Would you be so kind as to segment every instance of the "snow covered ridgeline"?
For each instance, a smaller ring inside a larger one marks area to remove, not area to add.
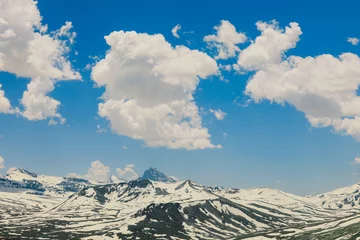
[[[307,226],[313,224],[336,220],[339,216],[335,210],[325,210],[312,199],[296,196],[272,189],[229,190],[204,187],[189,180],[172,183],[157,182],[146,179],[140,179],[134,181],[115,184],[88,186],[51,209],[29,217],[29,216],[9,218],[5,221],[0,221],[0,232],[7,236],[21,232],[37,238],[46,237],[58,238],[63,237],[76,239],[91,236],[102,236],[106,235],[123,239],[172,239],[229,239],[240,235],[244,236],[274,229],[282,229],[297,226]],[[32,230],[35,226],[41,230],[35,232]]]
[[[83,179],[68,179],[69,182],[82,184],[78,191],[74,188],[64,188],[67,178],[43,176],[24,170],[19,170],[7,175],[5,180],[23,184],[24,180],[37,182],[46,190],[39,194],[39,189],[0,187],[0,195],[0,236],[5,238],[18,234],[35,238],[60,239],[76,239],[96,236],[126,239],[234,239],[241,235],[240,239],[275,239],[280,236],[284,239],[334,239],[342,233],[352,237],[358,233],[360,219],[358,197],[360,185],[355,185],[328,193],[306,197],[301,197],[270,188],[236,189],[227,189],[202,186],[190,180],[182,181],[170,181],[156,169],[152,169],[152,175],[157,181],[142,178],[134,181],[99,185],[94,185]],[[66,194],[61,194],[53,188],[58,188]],[[318,235],[325,238],[311,238]],[[325,231],[331,227],[335,231]]]
[[[11,168],[5,177],[0,177],[0,191],[2,191],[6,188],[11,189],[23,189],[32,190],[32,193],[36,194],[53,195],[68,195],[79,191],[87,186],[96,185],[100,184],[100,183],[95,182],[80,178],[68,177],[63,177],[40,175],[34,173],[22,168]],[[173,183],[177,181],[177,179],[169,176],[152,167],[145,171],[141,179],[147,179],[155,181]],[[112,183],[120,182],[125,180],[119,180],[116,176],[112,176],[107,182],[101,184]]]
[[[5,177],[0,177],[0,191],[4,191],[4,188],[7,188],[7,191],[18,189],[29,190],[28,193],[36,194],[41,195],[64,195],[68,195],[77,192],[86,186],[93,185],[87,180],[78,178],[60,177],[52,176],[38,175],[27,170],[20,168],[12,168]]]

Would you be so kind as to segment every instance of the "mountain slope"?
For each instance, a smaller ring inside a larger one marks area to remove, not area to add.
[[[134,181],[97,185],[90,184],[85,180],[43,176],[20,169],[4,178],[3,185],[0,178],[0,215],[0,237],[8,238],[19,234],[37,239],[102,239],[242,239],[349,239],[359,234],[360,220],[359,207],[356,200],[359,184],[320,195],[309,197],[302,197],[269,188],[235,189],[227,189],[202,186],[190,180],[175,182],[169,182],[162,176],[155,181],[142,178]],[[353,200],[354,204],[349,204],[345,207],[340,208],[338,203],[343,203],[344,199]],[[59,194],[62,190],[65,194]],[[343,234],[344,238],[339,238]],[[45,189],[42,193],[41,188]]]
[[[337,189],[333,191],[327,193],[321,194],[316,195],[311,197],[312,199],[316,199],[320,205],[327,209],[347,209],[347,210],[356,208],[360,208],[360,183],[358,183],[351,186]]]
[[[9,171],[5,178],[0,178],[0,187],[9,184],[11,185],[18,184],[18,187],[35,191],[47,195],[61,195],[68,196],[73,193],[77,192],[86,186],[93,185],[88,180],[77,178],[60,177],[40,175],[21,168],[14,168]]]
[[[37,238],[50,235],[47,229],[51,229],[51,234],[58,233],[52,237],[62,237],[66,234],[70,234],[76,238],[91,236],[115,236],[121,239],[171,239],[221,239],[227,239],[242,235],[275,229],[280,229],[295,226],[305,226],[311,224],[332,221],[340,217],[335,210],[327,210],[320,208],[314,203],[306,198],[299,197],[276,190],[270,189],[230,190],[210,190],[189,180],[175,183],[167,183],[152,181],[145,179],[140,179],[135,181],[97,186],[88,186],[51,209],[36,215],[37,222],[14,218],[9,220],[13,227],[8,228],[0,222],[0,230],[6,234],[17,234],[18,229]],[[40,232],[33,233],[31,230],[35,224],[43,226]]]
[[[10,217],[26,215],[31,215],[39,212],[44,211],[60,203],[66,199],[62,197],[50,196],[34,195],[32,192],[24,190],[5,192],[3,188],[0,194],[0,219],[6,219]]]

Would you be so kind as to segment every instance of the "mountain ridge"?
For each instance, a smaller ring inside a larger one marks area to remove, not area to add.
[[[76,191],[68,191],[64,189],[68,194],[35,194],[31,188],[19,191],[7,192],[0,180],[0,237],[7,237],[20,234],[25,234],[34,238],[91,239],[97,238],[102,239],[112,238],[127,239],[146,239],[150,236],[154,239],[235,239],[241,235],[240,239],[262,237],[258,239],[273,239],[280,235],[287,239],[306,239],[313,229],[321,234],[327,226],[347,232],[352,236],[358,234],[357,228],[352,228],[353,224],[360,227],[360,207],[356,195],[360,189],[359,184],[311,197],[303,197],[270,188],[230,189],[204,186],[191,180],[171,182],[156,181],[144,178],[131,181],[114,182],[106,184],[84,184]],[[46,188],[54,187],[59,180],[78,181],[83,184],[88,180],[45,176],[22,169],[7,177],[20,180],[21,174],[29,175],[29,181],[37,181]],[[355,204],[348,204],[346,208],[338,206],[348,196],[353,200]],[[330,236],[338,236],[337,231],[330,231]],[[327,239],[336,239],[326,235]],[[33,231],[34,227],[40,230]],[[325,204],[334,202],[338,204]]]

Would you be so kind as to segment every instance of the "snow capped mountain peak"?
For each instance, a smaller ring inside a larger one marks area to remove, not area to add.
[[[154,167],[152,167],[150,168],[144,172],[142,179],[148,179],[154,181],[164,182],[173,183],[178,181],[176,179],[165,174],[161,172],[157,169]]]
[[[22,168],[10,168],[7,172],[6,177],[12,180],[19,181],[17,180],[29,179],[33,179],[38,177],[39,176],[35,173],[34,173]]]

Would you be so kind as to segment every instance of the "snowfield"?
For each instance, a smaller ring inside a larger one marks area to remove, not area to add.
[[[17,169],[0,181],[0,236],[5,238],[13,236],[21,236],[26,239],[169,239],[281,239],[331,239],[355,239],[360,233],[360,213],[358,193],[360,188],[358,184],[331,192],[314,196],[302,197],[269,188],[237,189],[224,189],[202,186],[190,180],[180,181],[173,181],[157,173],[166,183],[142,178],[134,181],[104,184],[98,184],[79,179],[72,179],[57,177],[39,176],[23,169]]]

